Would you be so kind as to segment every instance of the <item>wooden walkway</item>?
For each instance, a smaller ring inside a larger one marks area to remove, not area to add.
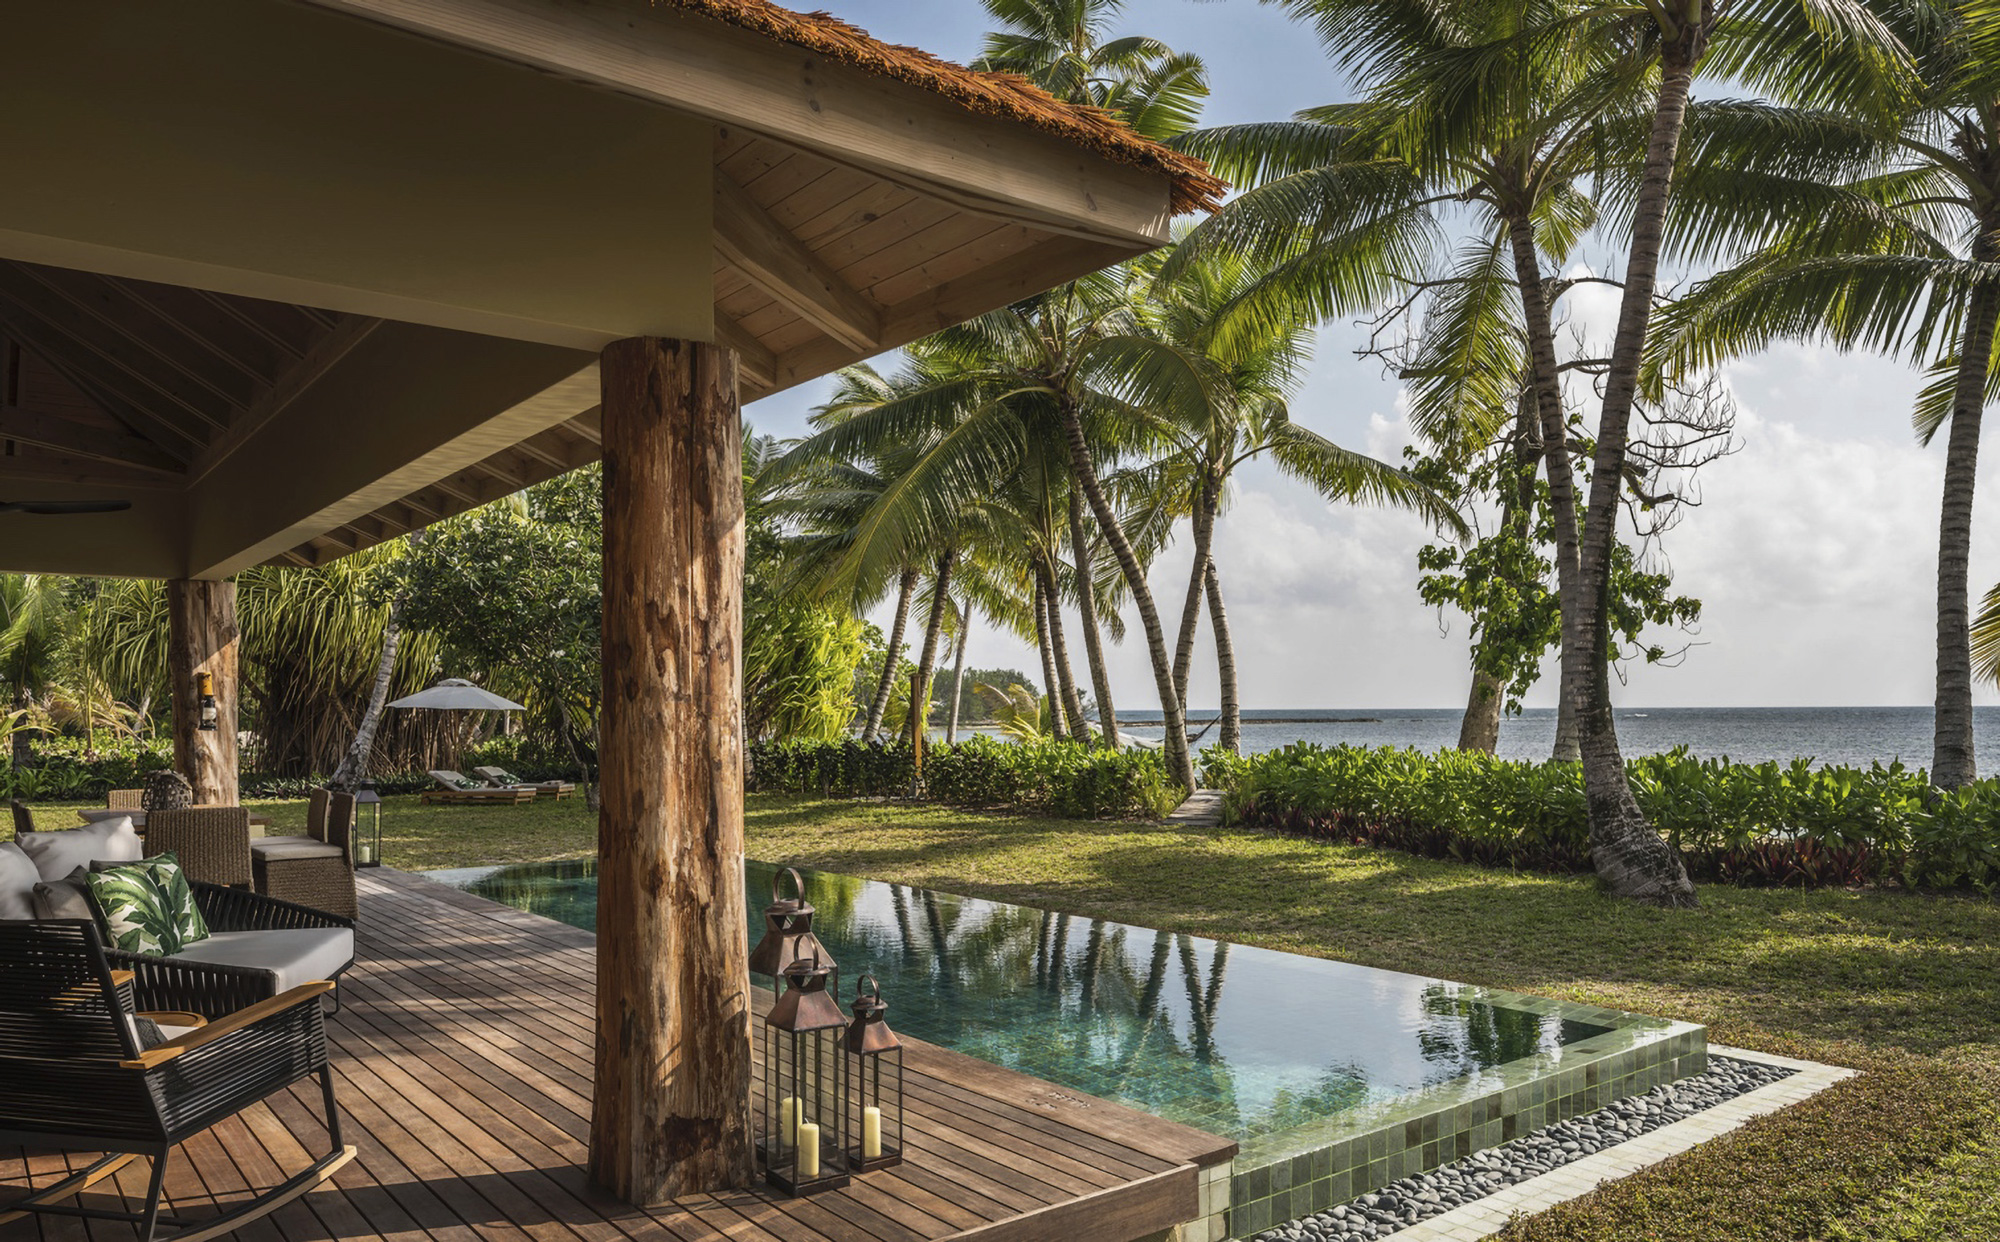
[[[359,1153],[330,1185],[237,1232],[243,1242],[322,1242],[329,1239],[578,1242],[737,1240],[744,1242],[1126,1242],[1195,1217],[1199,1169],[1230,1159],[1234,1143],[915,1041],[907,1054],[910,1158],[900,1167],[860,1177],[846,1190],[791,1201],[758,1190],[702,1196],[651,1213],[628,1208],[590,1189],[580,1168],[587,1140],[593,1029],[594,935],[384,868],[364,874],[358,963],[343,985],[343,1011],[328,1021],[347,1140]],[[184,1145],[169,1168],[169,1210],[190,1218],[208,1215],[304,1166],[325,1144],[314,1086],[306,1083]],[[128,1225],[48,1217],[0,1226],[0,1242],[132,1242]],[[0,1203],[31,1185],[44,1186],[79,1157],[25,1153],[0,1148]],[[144,1194],[143,1159],[78,1201],[108,1207]]]

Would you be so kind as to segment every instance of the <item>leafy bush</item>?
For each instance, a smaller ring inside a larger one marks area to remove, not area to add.
[[[90,801],[102,799],[111,788],[140,788],[146,773],[173,766],[171,741],[124,738],[102,742],[94,751],[88,751],[82,738],[44,737],[36,741],[34,766],[18,767],[0,761],[0,796],[27,801]]]
[[[963,742],[926,746],[921,781],[908,746],[900,743],[796,740],[754,743],[750,749],[749,786],[753,791],[851,797],[918,796],[958,805],[1018,807],[1067,818],[1163,814],[1174,805],[1175,793],[1159,755],[1148,751],[1105,751],[1066,741],[1006,742],[976,734]]]
[[[1868,768],[1814,767],[1808,760],[1742,766],[1677,750],[1627,763],[1636,798],[1651,822],[1676,846],[1697,879],[1751,885],[1827,886],[1891,879],[1915,886],[1991,888],[2000,881],[2000,782],[1986,781],[1945,793],[1899,763]],[[1337,841],[1392,847],[1421,855],[1540,870],[1578,871],[1590,868],[1588,820],[1580,767],[1572,764],[1512,762],[1477,753],[1300,744],[1244,759],[1211,752],[1203,758],[1204,782],[1229,790],[1225,811],[1233,821]]]

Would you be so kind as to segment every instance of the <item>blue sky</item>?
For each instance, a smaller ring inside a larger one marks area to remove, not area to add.
[[[1943,449],[1916,446],[1907,428],[1915,377],[1901,364],[1809,346],[1785,346],[1729,367],[1724,376],[1738,400],[1740,452],[1703,472],[1703,501],[1663,543],[1680,591],[1704,599],[1704,621],[1677,668],[1635,668],[1617,700],[1635,706],[1919,704],[1930,702],[1935,553]],[[1420,523],[1401,515],[1333,507],[1269,470],[1247,468],[1218,535],[1218,557],[1232,615],[1246,707],[1458,706],[1468,681],[1463,618],[1426,609],[1416,597],[1415,554],[1429,537]],[[1118,32],[1147,34],[1206,58],[1214,91],[1204,121],[1214,124],[1270,119],[1347,95],[1310,32],[1271,7],[1241,0],[1128,0]],[[1294,403],[1294,418],[1346,445],[1392,458],[1404,442],[1398,383],[1352,352],[1361,335],[1348,323],[1322,330],[1313,367]],[[823,0],[825,8],[881,38],[963,61],[975,55],[988,22],[977,0]],[[813,384],[757,403],[745,413],[761,432],[796,436],[825,388]],[[1136,623],[1111,660],[1120,705],[1143,706],[1152,682]],[[1986,501],[1976,523],[1972,572],[1975,595],[2000,578],[1998,501]],[[1033,668],[1033,650],[1006,636],[976,629],[968,658],[975,665]],[[1187,554],[1171,549],[1154,569],[1154,590],[1178,607]],[[1574,328],[1587,337],[1607,328],[1615,311],[1607,291],[1574,307]],[[1213,670],[1199,660],[1190,704],[1215,706]],[[1529,703],[1552,703],[1550,676]],[[1981,469],[1982,494],[1990,496],[1995,466]],[[1585,254],[1584,263],[1608,266],[1616,255]]]

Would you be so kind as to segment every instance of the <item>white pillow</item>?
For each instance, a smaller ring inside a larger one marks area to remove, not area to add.
[[[144,857],[143,846],[128,815],[98,821],[75,829],[47,832],[16,833],[16,843],[35,866],[42,881],[53,881],[66,877],[78,867],[88,868],[92,862],[101,861],[119,863],[136,861]]]
[[[35,884],[41,881],[41,876],[34,863],[16,843],[0,843],[0,919],[17,920],[33,918],[32,891]]]

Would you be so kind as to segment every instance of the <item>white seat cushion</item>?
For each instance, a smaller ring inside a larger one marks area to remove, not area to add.
[[[42,879],[41,873],[27,854],[12,841],[0,845],[0,919],[21,920],[33,918],[33,889]]]
[[[250,845],[253,857],[266,861],[324,858],[343,858],[344,854],[340,847],[308,837],[282,837],[253,840]]]
[[[265,970],[275,976],[275,992],[281,992],[308,982],[331,979],[354,961],[354,944],[352,928],[309,928],[215,933],[184,948],[173,960],[238,966]]]
[[[98,861],[120,863],[137,861],[144,857],[143,845],[128,814],[67,830],[16,834],[16,842],[33,862],[42,880],[53,881],[66,877],[76,869]]]

